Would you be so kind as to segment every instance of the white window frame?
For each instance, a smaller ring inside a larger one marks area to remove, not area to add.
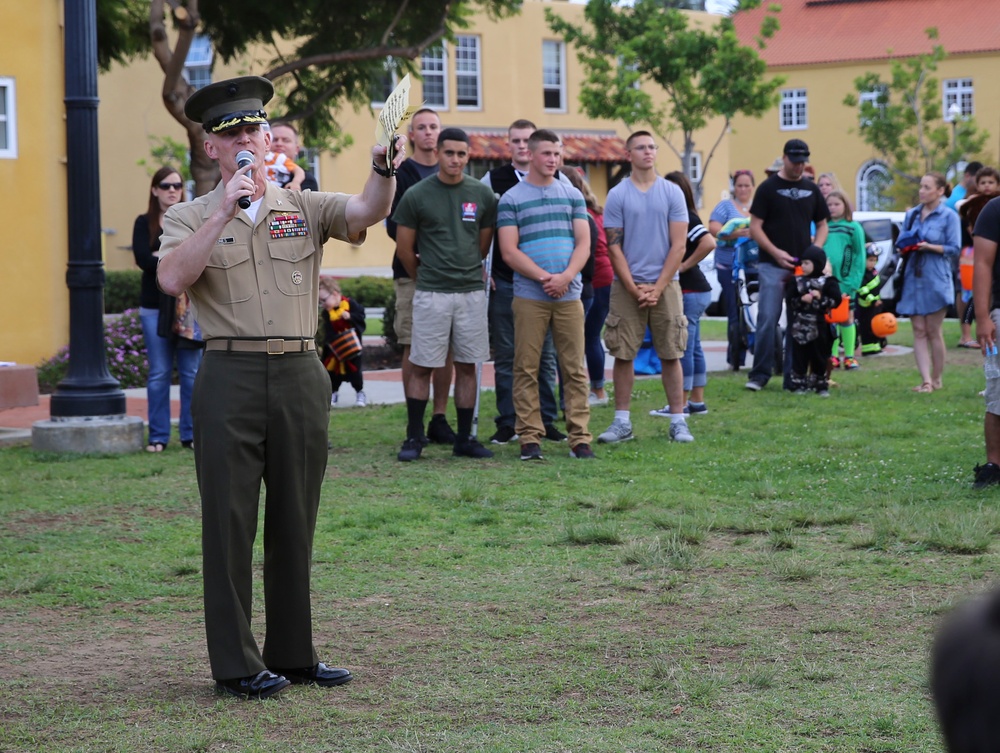
[[[448,52],[446,46],[443,42],[439,45],[425,50],[421,57],[421,69],[420,74],[423,85],[424,106],[429,107],[439,112],[449,110],[448,61]],[[427,98],[427,80],[430,78],[440,79],[443,102],[436,102]],[[440,68],[428,67],[428,63],[438,64],[439,61]],[[431,55],[440,51],[440,58]]]
[[[779,111],[779,125],[781,131],[798,130],[804,130],[808,128],[808,103],[807,90],[803,87],[793,89],[786,89],[781,91],[781,101]]]
[[[214,57],[214,51],[209,36],[202,34],[196,34],[187,55],[183,72],[183,76],[188,83],[199,89],[212,83],[212,68]],[[203,81],[196,80],[192,82],[192,75],[196,72],[201,75],[197,78],[203,78],[203,74],[207,74],[207,80]],[[207,55],[203,52],[207,45]]]
[[[690,166],[687,177],[694,187],[702,179],[703,163],[702,152],[692,152]]]
[[[892,175],[886,164],[878,160],[869,160],[861,166],[857,174],[855,195],[857,199],[857,206],[856,211],[884,211],[886,207],[875,204],[869,188],[869,182],[875,174],[885,177],[887,186],[892,184]]]
[[[482,84],[482,41],[480,35],[456,35],[454,47],[454,64],[456,80],[456,109],[460,111],[481,111],[483,107]],[[459,104],[462,85],[461,80],[474,78],[476,93],[476,104]],[[469,50],[474,50],[474,55],[468,55]]]
[[[961,110],[961,118],[967,118],[974,115],[974,89],[972,77],[954,79],[946,79],[942,81],[942,109],[944,120],[950,123],[953,119],[949,113],[949,109],[953,103],[958,105]]]
[[[543,104],[544,112],[551,113],[566,113],[567,107],[566,44],[559,40],[542,40],[542,66]],[[547,56],[546,51],[551,45],[555,45],[558,68],[553,72],[547,65]],[[552,91],[558,92],[560,104],[556,107],[544,107],[545,95]],[[556,79],[552,82],[548,81],[553,73]]]
[[[888,87],[884,84],[880,84],[874,88],[859,94],[859,118],[861,125],[866,126],[872,124],[865,120],[861,114],[861,108],[867,102],[878,109],[883,114],[887,103],[880,103],[879,99],[888,94]]]
[[[15,79],[11,77],[0,77],[0,97],[2,97],[4,106],[3,113],[0,117],[0,130],[4,131],[6,136],[6,148],[0,148],[0,159],[16,159],[18,155],[16,104],[16,86]]]
[[[398,76],[396,72],[392,67],[392,57],[387,57],[384,62],[384,73],[389,73],[391,76],[390,94],[398,84]],[[383,107],[385,103],[385,99],[373,99],[371,103],[371,108],[379,108]]]

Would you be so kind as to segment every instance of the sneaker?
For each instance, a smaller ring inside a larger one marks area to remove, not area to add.
[[[492,444],[503,445],[518,438],[518,436],[514,428],[508,425],[499,425],[495,434],[489,439]]]
[[[745,385],[745,389],[755,392],[763,389],[764,385],[754,380],[748,380]]]
[[[828,360],[829,366],[833,369],[838,369],[841,364],[841,360],[835,356],[831,356]]]
[[[522,461],[540,460],[544,459],[541,452],[540,445],[537,443],[528,443],[521,446],[520,457]]]
[[[631,422],[616,418],[605,432],[598,436],[598,443],[615,443],[632,440],[634,437],[632,431],[632,427]]]
[[[860,368],[860,364],[858,362],[855,358],[844,358],[843,365],[846,370],[855,370]]]
[[[400,451],[397,456],[397,459],[402,462],[409,462],[414,461],[420,458],[422,452],[423,446],[419,438],[407,438],[404,442]]]
[[[993,485],[1000,484],[1000,466],[991,462],[989,462],[984,465],[976,465],[974,469],[975,477],[973,485],[973,489],[983,489]]]
[[[339,397],[339,393],[337,392],[333,392],[331,398],[331,406],[334,406],[338,404]]]
[[[567,440],[567,435],[558,430],[553,424],[546,424],[544,438],[549,441],[560,442]]]
[[[446,418],[443,414],[435,414],[429,422],[426,434],[427,438],[431,443],[440,444],[454,445],[457,440],[456,434],[449,425]]]
[[[359,391],[356,395],[356,407],[366,407],[367,403],[367,399],[366,395],[364,391]]]
[[[594,407],[598,407],[607,406],[609,403],[609,398],[606,393],[603,398],[599,398],[594,392],[591,392],[588,397],[588,402],[589,406]]]
[[[670,410],[670,406],[668,405],[660,409],[656,409],[649,411],[649,416],[659,417],[663,417],[668,418],[672,415]]]
[[[688,402],[683,409],[683,413],[686,415],[703,415],[708,413],[709,411],[705,403],[694,403]]]
[[[823,390],[819,390],[818,389],[817,394],[819,397],[828,398],[831,396],[829,391],[825,389]]]
[[[481,458],[491,458],[494,456],[493,452],[486,448],[476,439],[470,436],[456,442],[453,448],[453,455],[462,457]]]
[[[687,424],[685,421],[676,421],[671,423],[669,432],[669,436],[672,441],[682,442],[686,443],[695,441],[691,433]]]
[[[578,459],[593,459],[595,456],[589,444],[581,443],[570,450],[570,457]]]

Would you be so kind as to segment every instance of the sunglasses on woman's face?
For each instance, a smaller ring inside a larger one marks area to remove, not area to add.
[[[161,182],[158,186],[160,190],[180,190],[184,187],[182,182]]]

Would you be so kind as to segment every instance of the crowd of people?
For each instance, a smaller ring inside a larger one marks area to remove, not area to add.
[[[450,445],[455,456],[484,460],[494,454],[478,440],[479,367],[493,355],[496,373],[494,445],[519,440],[521,461],[542,460],[542,442],[567,442],[571,458],[593,459],[590,407],[609,403],[604,380],[604,347],[613,356],[614,418],[596,442],[612,444],[634,439],[630,410],[636,357],[647,335],[660,359],[666,405],[649,413],[668,420],[671,441],[693,442],[688,416],[707,412],[705,360],[698,329],[711,289],[698,264],[713,250],[730,312],[735,310],[732,268],[749,243],[756,247],[760,290],[756,340],[747,389],[761,391],[776,372],[790,391],[827,394],[833,367],[858,368],[855,311],[877,306],[877,275],[846,196],[831,172],[808,179],[809,148],[794,138],[759,187],[748,169],[734,173],[732,196],[713,209],[707,229],[697,213],[693,189],[683,173],[656,174],[657,145],[651,133],[637,130],[625,142],[629,174],[610,191],[603,209],[579,171],[565,166],[559,135],[518,119],[507,129],[512,161],[476,180],[469,176],[470,136],[459,128],[443,128],[436,112],[420,109],[409,122],[409,139],[371,147],[372,169],[359,195],[318,192],[314,177],[294,163],[298,136],[290,126],[268,128],[264,106],[274,94],[269,80],[250,76],[211,84],[190,97],[184,112],[205,129],[204,152],[220,166],[222,180],[211,193],[184,204],[181,173],[165,166],[153,175],[147,211],[135,223],[133,248],[143,276],[141,317],[150,361],[148,452],[162,452],[169,441],[169,382],[175,364],[181,377],[180,443],[193,451],[202,507],[206,636],[217,690],[244,698],[268,698],[291,684],[340,685],[352,680],[350,671],[321,663],[312,642],[309,575],[320,488],[326,467],[330,408],[346,380],[366,404],[360,359],[365,307],[343,295],[336,280],[320,276],[323,245],[330,238],[358,245],[384,219],[395,244],[396,332],[403,346],[407,425],[398,460],[415,462],[430,442]],[[1000,184],[1000,172],[977,166],[955,211],[946,204],[950,189],[942,176],[929,172],[920,182],[920,204],[907,212],[897,243],[904,257],[897,311],[913,319],[920,393],[941,389],[944,358],[941,321],[955,298],[954,269],[966,232],[974,239],[972,296],[982,302],[999,292],[1000,201],[989,199]],[[976,487],[1000,484],[1000,366],[985,390],[987,464],[976,468]],[[253,553],[262,483],[266,486],[264,537],[265,646],[261,650],[251,630]],[[980,348],[995,354],[1000,311],[971,300]],[[744,367],[746,354],[730,325],[730,368]],[[453,430],[445,414],[453,374],[457,424]],[[783,360],[778,321],[783,304],[789,313]],[[561,408],[568,434],[554,425]]]

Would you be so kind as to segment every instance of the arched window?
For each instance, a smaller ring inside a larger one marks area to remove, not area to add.
[[[893,182],[890,172],[885,164],[875,159],[863,164],[858,173],[856,183],[857,211],[888,211],[894,208],[894,200],[889,194],[889,189]]]

